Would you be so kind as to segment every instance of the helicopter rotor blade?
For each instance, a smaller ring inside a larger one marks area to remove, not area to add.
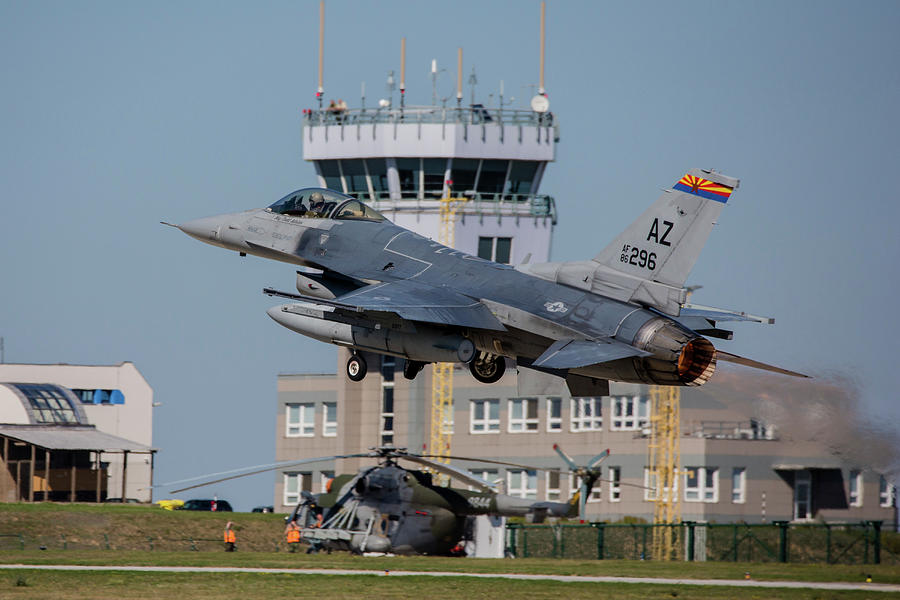
[[[288,467],[298,466],[304,464],[319,462],[336,459],[370,457],[372,453],[356,453],[358,454],[338,455],[311,458],[296,461],[282,462],[265,468],[253,470],[248,472],[215,479],[170,491],[169,493],[174,494],[200,487],[262,473]],[[197,479],[205,476],[200,476],[192,479]]]
[[[602,452],[591,458],[587,465],[587,469],[592,469],[596,467],[596,466],[610,455],[610,451],[611,450],[607,449]]]
[[[484,492],[497,493],[496,487],[478,477],[472,475],[461,469],[447,464],[436,462],[415,454],[400,454],[398,458],[410,461],[426,466],[460,481],[468,485],[475,487]]]
[[[548,470],[548,468],[522,464],[505,461],[501,461],[490,459],[486,459],[470,457],[465,457],[452,455],[445,457],[454,460],[460,460],[481,463],[501,465],[533,470]],[[425,458],[440,458],[436,455],[428,454],[418,454],[414,456],[419,456]]]
[[[570,469],[574,471],[578,471],[579,467],[577,465],[569,455],[564,452],[558,444],[554,443],[553,448],[556,452],[563,460]]]

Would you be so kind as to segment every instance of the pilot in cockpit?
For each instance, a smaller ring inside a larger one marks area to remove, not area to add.
[[[323,214],[325,206],[324,196],[321,192],[315,191],[310,194],[310,209],[313,214],[309,216],[324,216]]]

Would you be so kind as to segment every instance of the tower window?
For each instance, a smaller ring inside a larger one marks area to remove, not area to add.
[[[503,264],[509,264],[511,259],[511,249],[512,237],[479,237],[478,250],[478,256],[481,258]]]

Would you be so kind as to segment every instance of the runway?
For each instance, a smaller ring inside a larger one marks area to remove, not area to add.
[[[341,569],[299,569],[275,568],[207,567],[149,566],[109,566],[4,564],[0,569],[56,570],[69,571],[115,571],[138,572],[193,573],[249,573],[315,575],[366,575],[396,577],[420,576],[425,577],[459,577],[492,579],[547,580],[565,582],[582,582],[709,586],[835,590],[889,592],[900,592],[900,584],[832,582],[772,581],[708,579],[692,579],[633,577],[547,575],[539,574],[506,574],[439,572],[355,570]]]

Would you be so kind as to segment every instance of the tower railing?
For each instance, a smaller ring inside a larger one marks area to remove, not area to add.
[[[557,212],[554,198],[548,195],[530,194],[485,193],[465,193],[469,201],[459,207],[457,214],[462,218],[469,216],[524,216],[549,218],[554,225],[557,221]],[[389,191],[377,191],[372,193],[366,192],[349,192],[349,194],[370,205],[375,209],[386,214],[409,212],[439,214],[441,205],[441,197],[436,191],[434,196],[422,195],[415,191],[401,192],[399,198],[394,197]]]
[[[544,127],[548,126],[557,127],[553,112],[539,113],[531,110],[488,107],[478,104],[465,107],[422,106],[361,108],[344,108],[308,109],[303,112],[304,124],[312,126],[341,125],[361,125],[407,123],[413,124],[420,123],[449,124],[453,123],[480,124],[524,125]]]

